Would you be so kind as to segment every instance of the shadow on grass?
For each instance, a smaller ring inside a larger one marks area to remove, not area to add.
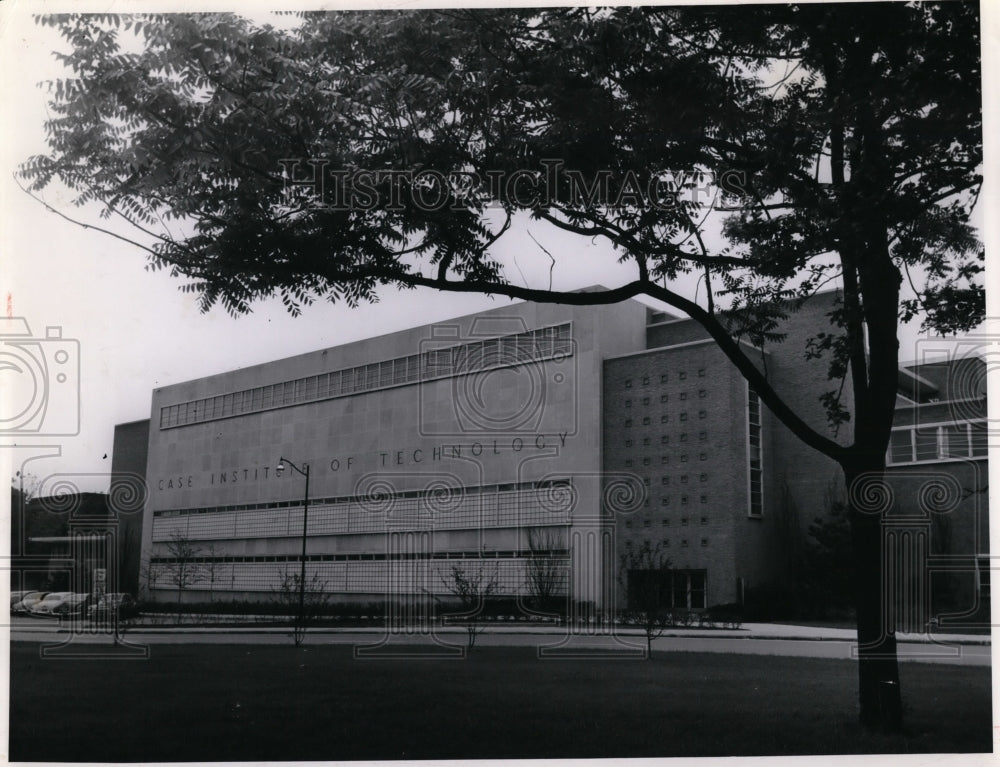
[[[900,669],[907,710],[906,733],[891,736],[864,732],[855,722],[856,667],[851,661],[722,654],[662,653],[653,661],[584,659],[540,660],[533,648],[478,648],[466,659],[354,659],[351,646],[159,645],[145,661],[40,658],[37,643],[11,643],[10,758],[17,761],[121,761],[330,760],[432,758],[626,757],[989,751],[991,747],[990,668],[907,663]]]

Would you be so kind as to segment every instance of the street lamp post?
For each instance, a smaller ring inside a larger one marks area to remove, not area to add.
[[[302,546],[299,591],[299,612],[297,637],[305,631],[305,611],[304,607],[305,593],[305,577],[307,542],[307,530],[309,499],[309,489],[310,469],[309,465],[304,463],[302,468],[287,459],[281,457],[276,468],[276,475],[280,477],[284,470],[286,464],[305,478],[305,492],[303,508]]]

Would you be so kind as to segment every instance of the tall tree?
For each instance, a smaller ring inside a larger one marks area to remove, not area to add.
[[[262,297],[278,294],[292,313],[318,297],[353,304],[374,299],[382,287],[487,293],[543,302],[599,304],[647,294],[699,321],[779,420],[805,443],[839,463],[852,499],[859,499],[882,475],[895,402],[899,319],[921,312],[932,327],[952,331],[974,326],[983,314],[982,251],[968,222],[981,185],[981,115],[978,6],[970,2],[767,5],[763,6],[535,9],[309,13],[279,27],[229,15],[44,17],[67,39],[69,78],[51,83],[50,155],[30,158],[21,169],[32,194],[59,180],[107,217],[128,221],[137,234],[112,233],[146,250],[153,266],[190,279],[183,288],[238,315]],[[634,280],[604,292],[576,293],[510,283],[490,248],[521,213],[586,239],[603,238],[635,272]],[[780,343],[776,324],[823,285],[840,285],[842,302],[808,352],[828,364],[832,390],[822,395],[832,424],[854,435],[837,439],[793,410],[738,341]],[[879,516],[850,509],[858,621],[861,718],[868,724],[899,721],[898,677],[893,629],[883,625]],[[695,301],[673,288],[675,277],[700,274],[704,299]],[[904,275],[914,283],[912,296],[900,299]],[[664,169],[686,169],[686,183]]]

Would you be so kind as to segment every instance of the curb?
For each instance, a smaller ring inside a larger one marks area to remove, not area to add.
[[[731,641],[785,641],[808,642],[855,642],[854,637],[842,637],[826,635],[806,636],[791,634],[759,634],[740,628],[717,633],[708,633],[695,630],[691,633],[681,632],[667,632],[656,638],[719,639]],[[291,632],[291,627],[175,627],[163,626],[146,628],[134,627],[128,630],[126,636],[189,634],[195,637],[202,635],[228,635],[237,636],[282,634]],[[926,644],[944,646],[955,645],[988,646],[993,644],[988,636],[956,635],[950,639],[948,635],[932,636],[897,636],[897,643],[902,644]],[[376,627],[327,627],[308,629],[308,633],[318,635],[358,634],[383,636],[388,632]],[[508,630],[485,629],[483,633],[506,635],[543,636],[574,635],[569,632],[538,628],[510,629],[514,627],[503,627]],[[462,635],[465,631],[463,627],[441,627],[434,633]],[[642,631],[629,630],[615,633],[619,636],[644,637]],[[600,633],[579,633],[574,636],[590,638],[601,638],[614,636]],[[59,628],[49,633],[62,635],[76,633],[66,628]],[[90,635],[96,632],[77,632]]]

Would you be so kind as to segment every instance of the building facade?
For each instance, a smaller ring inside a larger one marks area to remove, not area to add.
[[[340,602],[442,598],[453,592],[455,571],[493,584],[493,593],[531,604],[544,574],[547,591],[572,603],[609,611],[626,600],[630,550],[653,546],[668,562],[671,606],[692,609],[739,601],[747,587],[790,576],[784,560],[789,518],[821,515],[841,477],[834,462],[806,448],[764,408],[753,391],[698,324],[629,301],[609,307],[520,304],[154,390],[145,471],[147,489],[142,534],[144,586],[153,600],[272,599],[300,571],[306,518],[306,582],[319,584]],[[831,388],[824,366],[804,356],[808,340],[828,324],[836,293],[820,294],[783,323],[784,343],[748,351],[791,406],[813,427],[845,442],[828,424],[818,395]],[[951,539],[983,548],[985,516]],[[281,458],[308,472],[308,511],[304,514],[306,479],[299,470],[275,471]],[[977,466],[981,457],[966,424],[968,462]],[[930,416],[915,400],[901,400],[901,409]],[[903,437],[895,435],[890,458],[897,465]]]

